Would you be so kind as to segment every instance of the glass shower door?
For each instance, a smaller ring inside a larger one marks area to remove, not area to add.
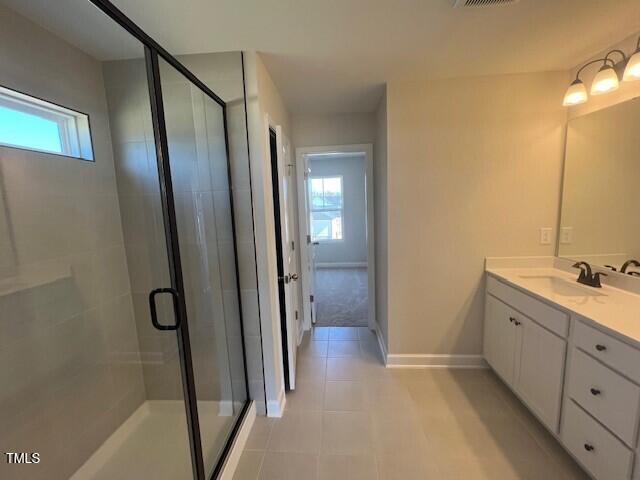
[[[198,419],[205,474],[209,477],[214,470],[247,400],[246,375],[245,371],[234,230],[228,165],[224,103],[220,102],[201,89],[160,57],[158,61],[172,185],[184,290]]]
[[[146,46],[86,0],[71,0],[62,2],[30,2],[28,10],[40,23],[0,6],[0,57],[4,58],[0,83],[38,102],[44,101],[85,113],[90,120],[93,160],[0,145],[0,452],[0,478],[6,480],[71,479],[75,480],[152,479],[193,479],[191,440],[185,406],[185,394],[179,333],[173,330],[182,318],[174,313],[174,291],[157,291],[154,298],[155,321],[162,331],[151,326],[149,291],[173,286],[163,211],[164,195],[158,170],[145,59]],[[60,20],[80,21],[87,32],[92,32],[92,49],[84,42],[55,35],[66,30]],[[39,463],[8,463],[3,452],[38,454]],[[30,143],[38,139],[38,130],[27,127],[23,133]],[[0,131],[11,126],[4,118]],[[123,56],[128,60],[102,61]],[[38,25],[45,21],[50,30]]]

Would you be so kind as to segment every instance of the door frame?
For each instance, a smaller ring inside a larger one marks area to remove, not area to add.
[[[286,288],[279,277],[281,268],[287,276],[285,257],[289,247],[283,238],[283,218],[282,211],[288,209],[289,205],[282,205],[282,183],[288,174],[286,160],[283,156],[284,138],[284,133],[281,125],[277,124],[269,115],[264,114],[266,143],[271,181],[271,187],[273,199],[274,239],[276,258],[275,270],[279,312],[278,319],[280,336],[279,343],[282,349],[282,378],[285,392],[296,389],[296,374],[297,348],[300,343],[301,336],[297,324],[298,320],[287,313],[287,304]],[[297,303],[297,288],[294,283],[290,290],[291,297],[287,300]],[[272,153],[271,146],[271,134],[275,135],[275,159]],[[278,200],[276,204],[274,188],[278,188]],[[293,235],[297,243],[297,234],[294,230]],[[296,216],[296,212],[288,212],[293,213],[292,219]],[[292,282],[289,278],[286,282]]]
[[[376,331],[375,290],[375,240],[374,217],[374,189],[373,166],[373,146],[370,142],[366,144],[358,144],[304,147],[296,148],[296,170],[297,176],[299,241],[300,253],[300,277],[302,284],[302,293],[304,325],[304,331],[311,329],[311,316],[310,285],[306,270],[309,254],[309,248],[306,238],[309,220],[309,216],[305,200],[307,195],[305,173],[305,157],[315,154],[359,154],[365,157],[366,222],[368,294],[368,328]]]
[[[290,372],[289,361],[287,313],[286,302],[286,284],[289,280],[285,276],[284,252],[282,234],[282,208],[281,201],[280,180],[282,172],[280,170],[280,156],[279,147],[282,143],[281,136],[278,135],[280,129],[276,126],[272,126],[267,120],[268,129],[269,153],[269,161],[271,169],[271,185],[274,207],[274,228],[276,256],[279,314],[279,320],[281,336],[281,342],[283,362],[283,374],[285,391],[290,390]]]

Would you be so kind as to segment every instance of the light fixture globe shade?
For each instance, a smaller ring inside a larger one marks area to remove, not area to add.
[[[639,50],[631,56],[628,62],[623,75],[623,81],[629,81],[640,80],[640,50]]]
[[[597,95],[604,94],[619,89],[619,81],[616,71],[609,65],[603,65],[595,76],[591,89],[591,95]]]
[[[584,84],[580,79],[576,79],[568,88],[564,97],[563,106],[569,106],[581,104],[586,102],[588,97],[587,90]]]

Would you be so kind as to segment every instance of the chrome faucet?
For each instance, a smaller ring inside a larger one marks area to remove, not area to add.
[[[599,272],[593,273],[591,266],[586,262],[582,261],[574,264],[572,268],[580,268],[580,273],[577,282],[582,284],[596,288],[601,288],[601,276],[607,276],[606,273]]]
[[[629,266],[631,266],[640,267],[640,262],[634,259],[630,259],[623,264],[620,270],[620,273],[626,273],[630,274],[633,272],[628,272],[626,271]]]

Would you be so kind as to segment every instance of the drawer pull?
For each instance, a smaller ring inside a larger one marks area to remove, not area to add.
[[[606,346],[601,344],[598,344],[595,346],[596,350],[601,352],[606,350]]]
[[[595,447],[592,445],[584,443],[584,449],[589,452],[594,451]]]
[[[591,388],[590,391],[592,395],[596,396],[601,394],[601,390],[595,388]]]

